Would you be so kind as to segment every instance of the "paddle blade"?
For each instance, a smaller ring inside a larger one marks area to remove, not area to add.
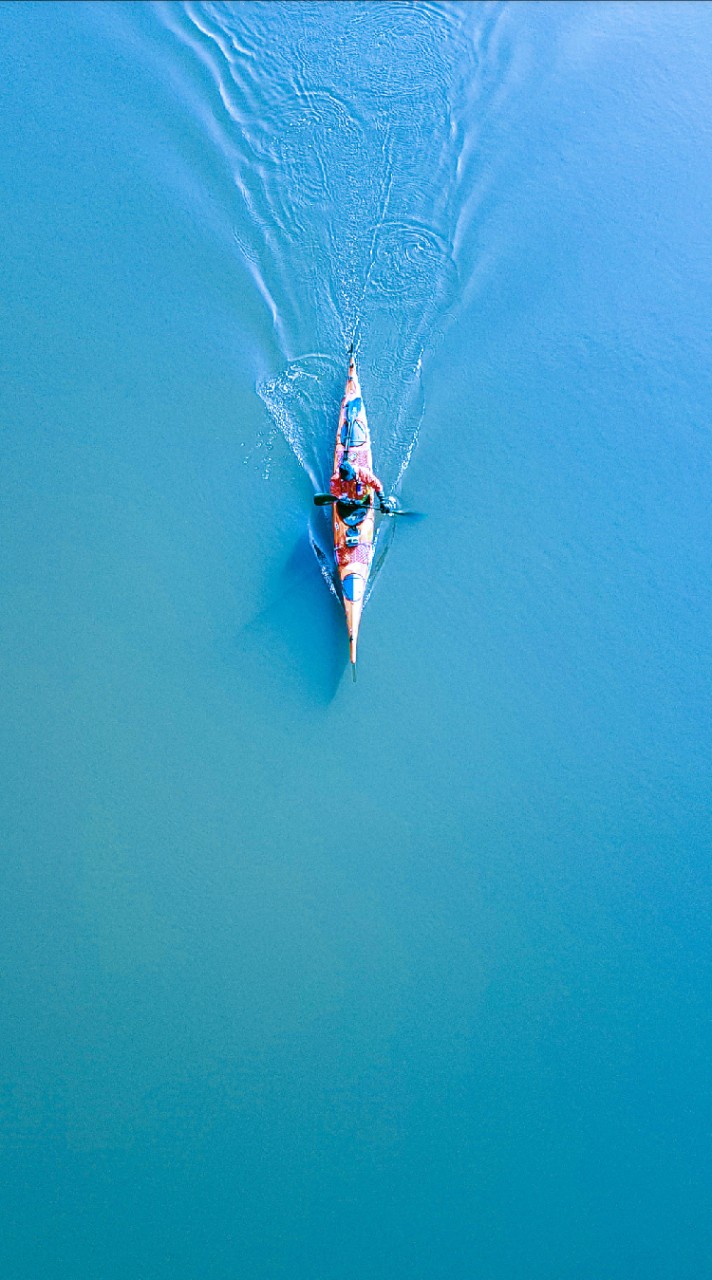
[[[333,504],[337,499],[331,494],[320,493],[322,494],[315,494],[313,500],[315,506],[324,506]]]

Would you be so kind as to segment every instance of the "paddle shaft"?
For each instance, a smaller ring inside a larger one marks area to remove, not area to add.
[[[330,494],[323,493],[314,495],[314,505],[319,506],[324,506],[331,505],[337,502],[341,502],[343,506],[347,507],[353,510],[365,505],[355,501],[347,499],[337,498]],[[402,516],[417,515],[421,513],[402,509],[397,509],[392,511],[381,512],[379,513],[388,516]]]

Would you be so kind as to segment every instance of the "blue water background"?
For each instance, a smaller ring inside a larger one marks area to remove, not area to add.
[[[701,4],[4,4],[0,8],[2,239],[0,422],[2,869],[0,901],[0,1277],[8,1280],[701,1280],[710,1270],[710,659],[712,7]],[[388,531],[362,630],[359,683],[348,680],[345,626],[314,552],[328,553],[328,525],[310,505],[327,474],[348,344],[355,336],[378,470],[428,521]]]

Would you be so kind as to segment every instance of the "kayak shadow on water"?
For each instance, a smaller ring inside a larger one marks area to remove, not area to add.
[[[236,637],[237,648],[248,658],[294,672],[301,686],[310,682],[320,702],[327,704],[333,700],[348,665],[348,644],[342,605],[334,592],[326,589],[323,574],[310,537],[306,532],[297,542],[283,567],[277,589],[271,602],[240,630]]]

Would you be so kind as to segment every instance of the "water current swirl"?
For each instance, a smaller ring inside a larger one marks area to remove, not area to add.
[[[233,252],[237,252],[271,321],[275,351],[264,355],[256,386],[270,416],[259,455],[268,474],[273,441],[281,434],[316,487],[327,480],[347,348],[355,338],[372,428],[377,469],[390,489],[399,487],[419,434],[424,406],[422,370],[477,274],[476,218],[482,187],[479,135],[503,85],[498,44],[504,6],[430,3],[197,3],[150,5],[152,13],[183,47],[180,75],[173,69],[175,85],[213,160]]]

